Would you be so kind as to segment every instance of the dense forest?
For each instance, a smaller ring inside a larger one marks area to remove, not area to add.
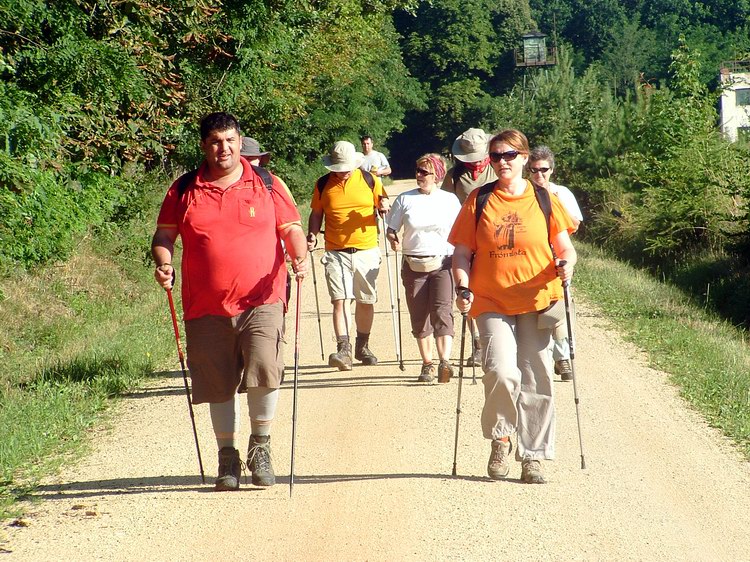
[[[134,221],[151,224],[153,208],[171,177],[198,162],[196,123],[207,111],[228,110],[238,115],[245,130],[273,152],[272,167],[303,201],[320,170],[319,157],[334,140],[370,134],[391,157],[397,174],[408,175],[415,155],[432,149],[447,153],[454,136],[472,125],[492,130],[514,125],[527,133],[533,144],[546,143],[558,154],[557,180],[573,188],[586,209],[585,237],[704,296],[737,322],[747,322],[750,306],[747,260],[750,186],[747,143],[727,143],[718,130],[718,74],[722,61],[750,57],[750,0],[700,2],[693,0],[264,0],[0,0],[0,272],[4,275],[68,257],[75,241],[83,232],[112,233]],[[557,49],[557,65],[539,69],[516,68],[513,53],[523,33],[539,29]],[[148,241],[144,233],[121,248],[145,257]]]

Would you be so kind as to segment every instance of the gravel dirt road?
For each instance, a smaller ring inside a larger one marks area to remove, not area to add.
[[[217,460],[207,406],[195,407],[207,481],[201,485],[180,371],[167,373],[121,402],[112,428],[93,432],[94,452],[40,488],[20,526],[6,523],[0,532],[1,560],[507,560],[750,560],[750,467],[728,443],[683,403],[664,375],[647,367],[638,350],[622,342],[599,311],[578,296],[577,375],[586,469],[581,468],[572,383],[556,382],[558,459],[543,464],[549,483],[538,487],[520,483],[520,465],[516,463],[507,481],[493,482],[485,476],[490,443],[482,439],[479,418],[483,397],[482,383],[471,385],[471,368],[464,370],[457,477],[451,477],[458,379],[444,385],[415,383],[420,363],[402,299],[406,373],[398,369],[384,266],[371,347],[382,362],[374,367],[355,366],[352,372],[332,371],[321,358],[312,279],[303,283],[299,391],[294,495],[289,494],[292,393],[293,333],[286,350],[288,369],[273,433],[273,458],[279,484],[267,490],[244,483],[239,493],[212,492]],[[322,268],[318,266],[325,357],[335,348]],[[246,443],[249,430],[245,422],[241,442]],[[288,315],[288,330],[293,331],[294,316]],[[457,336],[453,357],[460,355]]]

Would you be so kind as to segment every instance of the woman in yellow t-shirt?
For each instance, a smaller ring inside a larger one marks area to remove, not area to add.
[[[540,461],[554,458],[555,419],[552,366],[548,350],[552,329],[538,313],[554,305],[561,306],[563,297],[562,282],[571,280],[577,255],[568,237],[575,227],[557,198],[551,198],[552,209],[548,230],[546,218],[535,196],[534,188],[522,175],[529,153],[528,139],[520,131],[509,129],[496,134],[489,142],[490,162],[498,177],[478,220],[475,213],[479,189],[469,194],[447,240],[454,245],[453,271],[456,287],[458,309],[476,319],[480,334],[485,402],[482,413],[482,427],[485,438],[492,440],[492,449],[488,465],[488,475],[493,479],[504,479],[510,472],[511,434],[518,432],[516,457],[522,461],[521,479],[528,483],[545,483]],[[564,265],[555,264],[550,244]],[[468,299],[463,296],[469,288]]]

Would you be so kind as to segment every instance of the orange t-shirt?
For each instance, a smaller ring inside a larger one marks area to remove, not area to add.
[[[313,211],[323,211],[325,220],[325,250],[339,250],[347,248],[370,249],[378,245],[376,216],[374,208],[378,206],[381,197],[387,197],[380,179],[374,175],[374,188],[370,189],[360,170],[353,170],[352,176],[346,180],[338,180],[334,175],[330,176],[321,194],[316,185],[310,205]]]
[[[460,245],[468,247],[474,254],[470,275],[470,288],[475,295],[470,315],[475,318],[484,312],[497,312],[507,315],[515,315],[545,309],[551,302],[563,298],[561,279],[557,276],[548,240],[545,217],[536,199],[532,185],[527,180],[527,187],[521,195],[510,195],[496,188],[489,197],[478,224],[475,219],[476,201],[479,189],[469,195],[454,224],[447,240],[455,246]],[[573,222],[557,198],[551,197],[550,240],[563,231],[574,232]]]

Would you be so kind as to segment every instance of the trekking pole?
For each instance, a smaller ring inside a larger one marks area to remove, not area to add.
[[[293,382],[293,400],[292,423],[291,458],[290,475],[289,487],[290,499],[293,493],[294,479],[295,444],[296,434],[297,408],[298,375],[299,373],[299,357],[300,345],[299,338],[300,318],[301,286],[302,279],[297,277],[297,297],[295,317],[295,338]]]
[[[386,236],[384,235],[386,262],[386,266],[388,281],[389,292],[391,311],[392,325],[395,344],[397,342],[398,338],[396,323],[396,314],[393,290],[393,285],[391,276],[390,261],[390,254],[388,248],[389,245]],[[401,363],[401,359],[399,349],[396,347],[396,358],[397,362]],[[379,221],[384,219],[378,215],[378,216]],[[383,229],[384,233],[385,229]]]
[[[474,359],[475,354],[474,352],[476,344],[476,338],[474,333],[474,329],[471,329],[474,325],[473,321],[470,326],[472,333],[472,385],[476,385],[476,362]]]
[[[397,310],[398,326],[398,335],[399,357],[399,367],[401,371],[405,371],[405,368],[403,360],[402,333],[401,316],[401,307],[399,275],[400,269],[400,265],[398,257],[398,251],[395,251],[396,279]]]
[[[581,462],[581,470],[586,468],[582,439],[581,423],[579,407],[580,402],[577,387],[575,371],[575,343],[572,325],[572,315],[571,310],[572,308],[570,294],[569,282],[565,281],[563,285],[565,307],[566,319],[570,351],[570,359],[573,385],[579,443]],[[561,260],[559,265],[565,265],[565,260]]]
[[[461,337],[460,352],[459,375],[459,379],[456,412],[456,423],[454,447],[454,454],[452,476],[457,476],[457,453],[459,433],[459,427],[461,408],[461,399],[463,375],[464,361],[465,338],[467,319],[467,313],[462,313],[462,322]],[[463,290],[462,296],[464,299],[468,299],[471,293],[467,290]]]
[[[311,250],[310,255],[312,270],[313,283],[314,287],[316,308],[318,328],[319,328],[319,336],[321,355],[321,359],[324,360],[324,349],[322,333],[322,329],[320,313],[320,309],[317,285],[317,280],[314,255],[313,257]]]
[[[193,433],[196,447],[202,483],[205,484],[205,478],[196,426],[194,413],[191,400],[190,389],[188,383],[184,356],[181,344],[176,313],[171,288],[166,289],[176,341],[179,359],[181,366],[184,384],[192,426]]]

